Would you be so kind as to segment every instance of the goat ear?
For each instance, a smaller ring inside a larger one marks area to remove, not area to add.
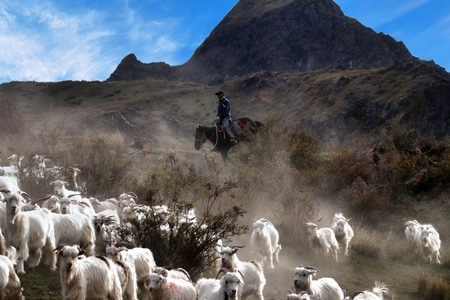
[[[161,276],[160,274],[160,277],[163,283],[166,284],[167,282],[167,277]]]

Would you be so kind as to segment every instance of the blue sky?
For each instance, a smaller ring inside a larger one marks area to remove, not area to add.
[[[0,83],[15,81],[30,81],[49,82],[67,80],[106,80],[125,56],[133,52],[141,62],[147,63],[164,61],[171,65],[183,64],[190,58],[196,49],[238,1],[233,0],[44,0],[0,0]],[[345,14],[356,19],[377,32],[383,32],[404,43],[413,55],[425,60],[433,60],[450,72],[450,0],[335,0]]]

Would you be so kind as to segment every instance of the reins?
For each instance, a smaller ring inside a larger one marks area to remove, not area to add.
[[[213,151],[217,145],[218,143],[218,134],[219,130],[216,124],[215,127],[216,131],[215,129],[216,140],[215,143],[211,149],[208,151]],[[210,140],[211,142],[211,139],[207,137],[206,135],[205,137],[205,133],[206,132],[202,131],[202,137],[203,137],[207,140]],[[198,141],[202,144],[205,142],[202,142],[202,138],[201,138],[197,139],[196,137],[196,141]],[[211,134],[211,138],[214,134],[214,132],[212,136]]]
[[[218,140],[218,135],[219,129],[216,123],[215,126],[215,130],[216,128],[215,132],[216,136],[216,141],[214,145],[213,146],[209,151],[213,151],[217,145],[219,138]]]

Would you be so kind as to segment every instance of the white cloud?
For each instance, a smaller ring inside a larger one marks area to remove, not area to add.
[[[91,80],[105,69],[99,65],[105,61],[99,44],[115,33],[101,25],[104,16],[96,11],[89,11],[73,16],[64,13],[47,4],[39,8],[31,6],[23,7],[13,7],[14,11],[9,12],[16,18],[10,17],[8,22],[3,22],[0,33],[0,43],[3,45],[0,50],[0,80],[8,79],[19,80],[55,81],[65,78]],[[24,19],[35,26],[25,27],[18,20]],[[106,61],[111,61],[107,57]]]

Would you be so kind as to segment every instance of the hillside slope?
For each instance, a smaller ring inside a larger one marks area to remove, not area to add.
[[[198,84],[149,79],[145,80],[110,82],[74,82],[70,81],[53,83],[15,82],[0,85],[0,94],[5,101],[15,100],[20,104],[21,112],[28,127],[35,132],[58,128],[66,135],[80,135],[87,131],[123,132],[131,140],[136,139],[157,147],[161,138],[160,126],[167,126],[173,130],[172,137],[192,141],[195,126],[210,124],[215,120],[217,98],[213,94],[218,89],[224,90],[231,101],[235,118],[246,116],[263,122],[276,116],[287,126],[304,126],[310,128],[319,136],[332,143],[337,143],[343,139],[371,134],[375,138],[380,132],[398,124],[402,124],[422,134],[442,138],[450,134],[450,85],[448,79],[439,67],[433,67],[428,64],[397,63],[387,68],[364,70],[329,69],[303,73],[287,74],[264,72],[254,73],[218,86],[209,86]]]

